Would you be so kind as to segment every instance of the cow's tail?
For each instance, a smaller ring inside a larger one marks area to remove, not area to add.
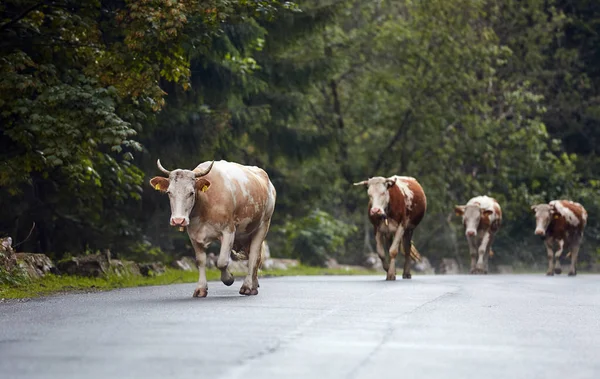
[[[414,241],[411,241],[410,257],[415,261],[420,262],[421,262],[422,259],[420,254],[414,244]],[[405,253],[403,250],[403,255],[405,255]]]

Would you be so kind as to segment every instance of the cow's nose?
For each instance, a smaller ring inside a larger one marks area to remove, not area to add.
[[[535,235],[541,236],[544,235],[544,231],[540,229],[536,229],[535,231]]]
[[[371,208],[370,210],[370,214],[373,215],[383,215],[383,211],[379,208]]]
[[[468,230],[466,233],[467,236],[471,237],[475,235],[476,233],[476,232],[472,230]]]
[[[172,218],[171,220],[171,224],[174,226],[186,226],[185,223],[185,218]]]

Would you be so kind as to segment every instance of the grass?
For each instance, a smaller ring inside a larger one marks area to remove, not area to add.
[[[91,278],[72,276],[58,276],[49,274],[38,280],[32,280],[19,284],[0,287],[0,299],[16,299],[31,298],[69,292],[88,292],[110,290],[120,288],[145,286],[164,285],[180,283],[195,283],[198,279],[198,271],[184,271],[167,268],[166,273],[162,275],[150,277],[134,276],[128,276],[120,277],[114,274],[101,278]],[[365,275],[376,274],[374,270],[340,269],[332,269],[303,266],[299,266],[281,270],[263,270],[259,272],[259,277],[270,277],[316,275]],[[214,269],[207,270],[207,279],[211,281],[220,279],[220,272]],[[232,273],[236,276],[242,276],[246,273]]]

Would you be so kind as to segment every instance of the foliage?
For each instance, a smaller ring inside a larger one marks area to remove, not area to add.
[[[109,248],[119,255],[147,259],[192,252],[187,236],[168,228],[169,202],[142,183],[155,174],[157,157],[169,168],[192,168],[206,159],[225,159],[263,167],[279,192],[269,240],[273,255],[299,256],[306,263],[321,264],[327,256],[358,264],[372,248],[372,228],[365,217],[366,194],[350,184],[374,175],[411,175],[421,181],[428,198],[428,213],[414,235],[417,248],[435,264],[444,256],[466,261],[466,244],[458,219],[453,216],[453,206],[483,193],[498,198],[504,211],[504,224],[494,243],[494,263],[532,265],[545,259],[543,248],[533,234],[530,204],[566,197],[583,203],[590,215],[581,265],[595,261],[600,240],[598,168],[599,164],[600,6],[588,0],[502,0],[341,1],[305,0],[294,3],[275,1],[177,1],[167,0],[53,1],[9,0],[0,4],[0,157],[0,200],[7,216],[0,221],[0,231],[22,241],[35,221],[35,233],[22,248],[61,256],[64,252]]]
[[[341,221],[336,219],[328,213],[317,209],[305,217],[288,221],[275,231],[284,234],[287,242],[287,249],[292,257],[298,258],[303,264],[317,266],[322,266],[331,255],[344,256],[339,251],[343,246],[347,237],[356,231],[356,228]]]
[[[190,54],[201,55],[210,50],[212,41],[223,32],[225,23],[245,22],[252,17],[270,19],[280,10],[295,9],[294,4],[275,0],[245,1],[212,0],[208,1],[137,0],[82,1],[64,0],[41,1],[10,0],[0,4],[0,126],[0,152],[2,159],[0,170],[1,201],[8,206],[2,229],[16,228],[16,239],[24,238],[32,223],[36,223],[35,236],[24,248],[60,255],[67,250],[79,250],[107,246],[125,248],[139,237],[141,228],[128,218],[136,208],[141,195],[142,171],[131,163],[136,152],[141,151],[138,135],[144,123],[151,122],[156,112],[164,107],[166,93],[162,84],[166,81],[185,90],[190,86]],[[231,65],[237,65],[235,57],[220,57]]]

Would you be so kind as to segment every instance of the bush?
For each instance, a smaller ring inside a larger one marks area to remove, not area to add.
[[[306,217],[286,222],[283,227],[278,228],[277,231],[284,234],[286,240],[285,247],[289,255],[300,260],[303,264],[315,266],[324,266],[327,259],[333,256],[337,258],[343,256],[343,252],[339,251],[349,236],[358,229],[353,225],[350,225],[336,219],[331,215],[326,212],[317,209],[313,211]]]

